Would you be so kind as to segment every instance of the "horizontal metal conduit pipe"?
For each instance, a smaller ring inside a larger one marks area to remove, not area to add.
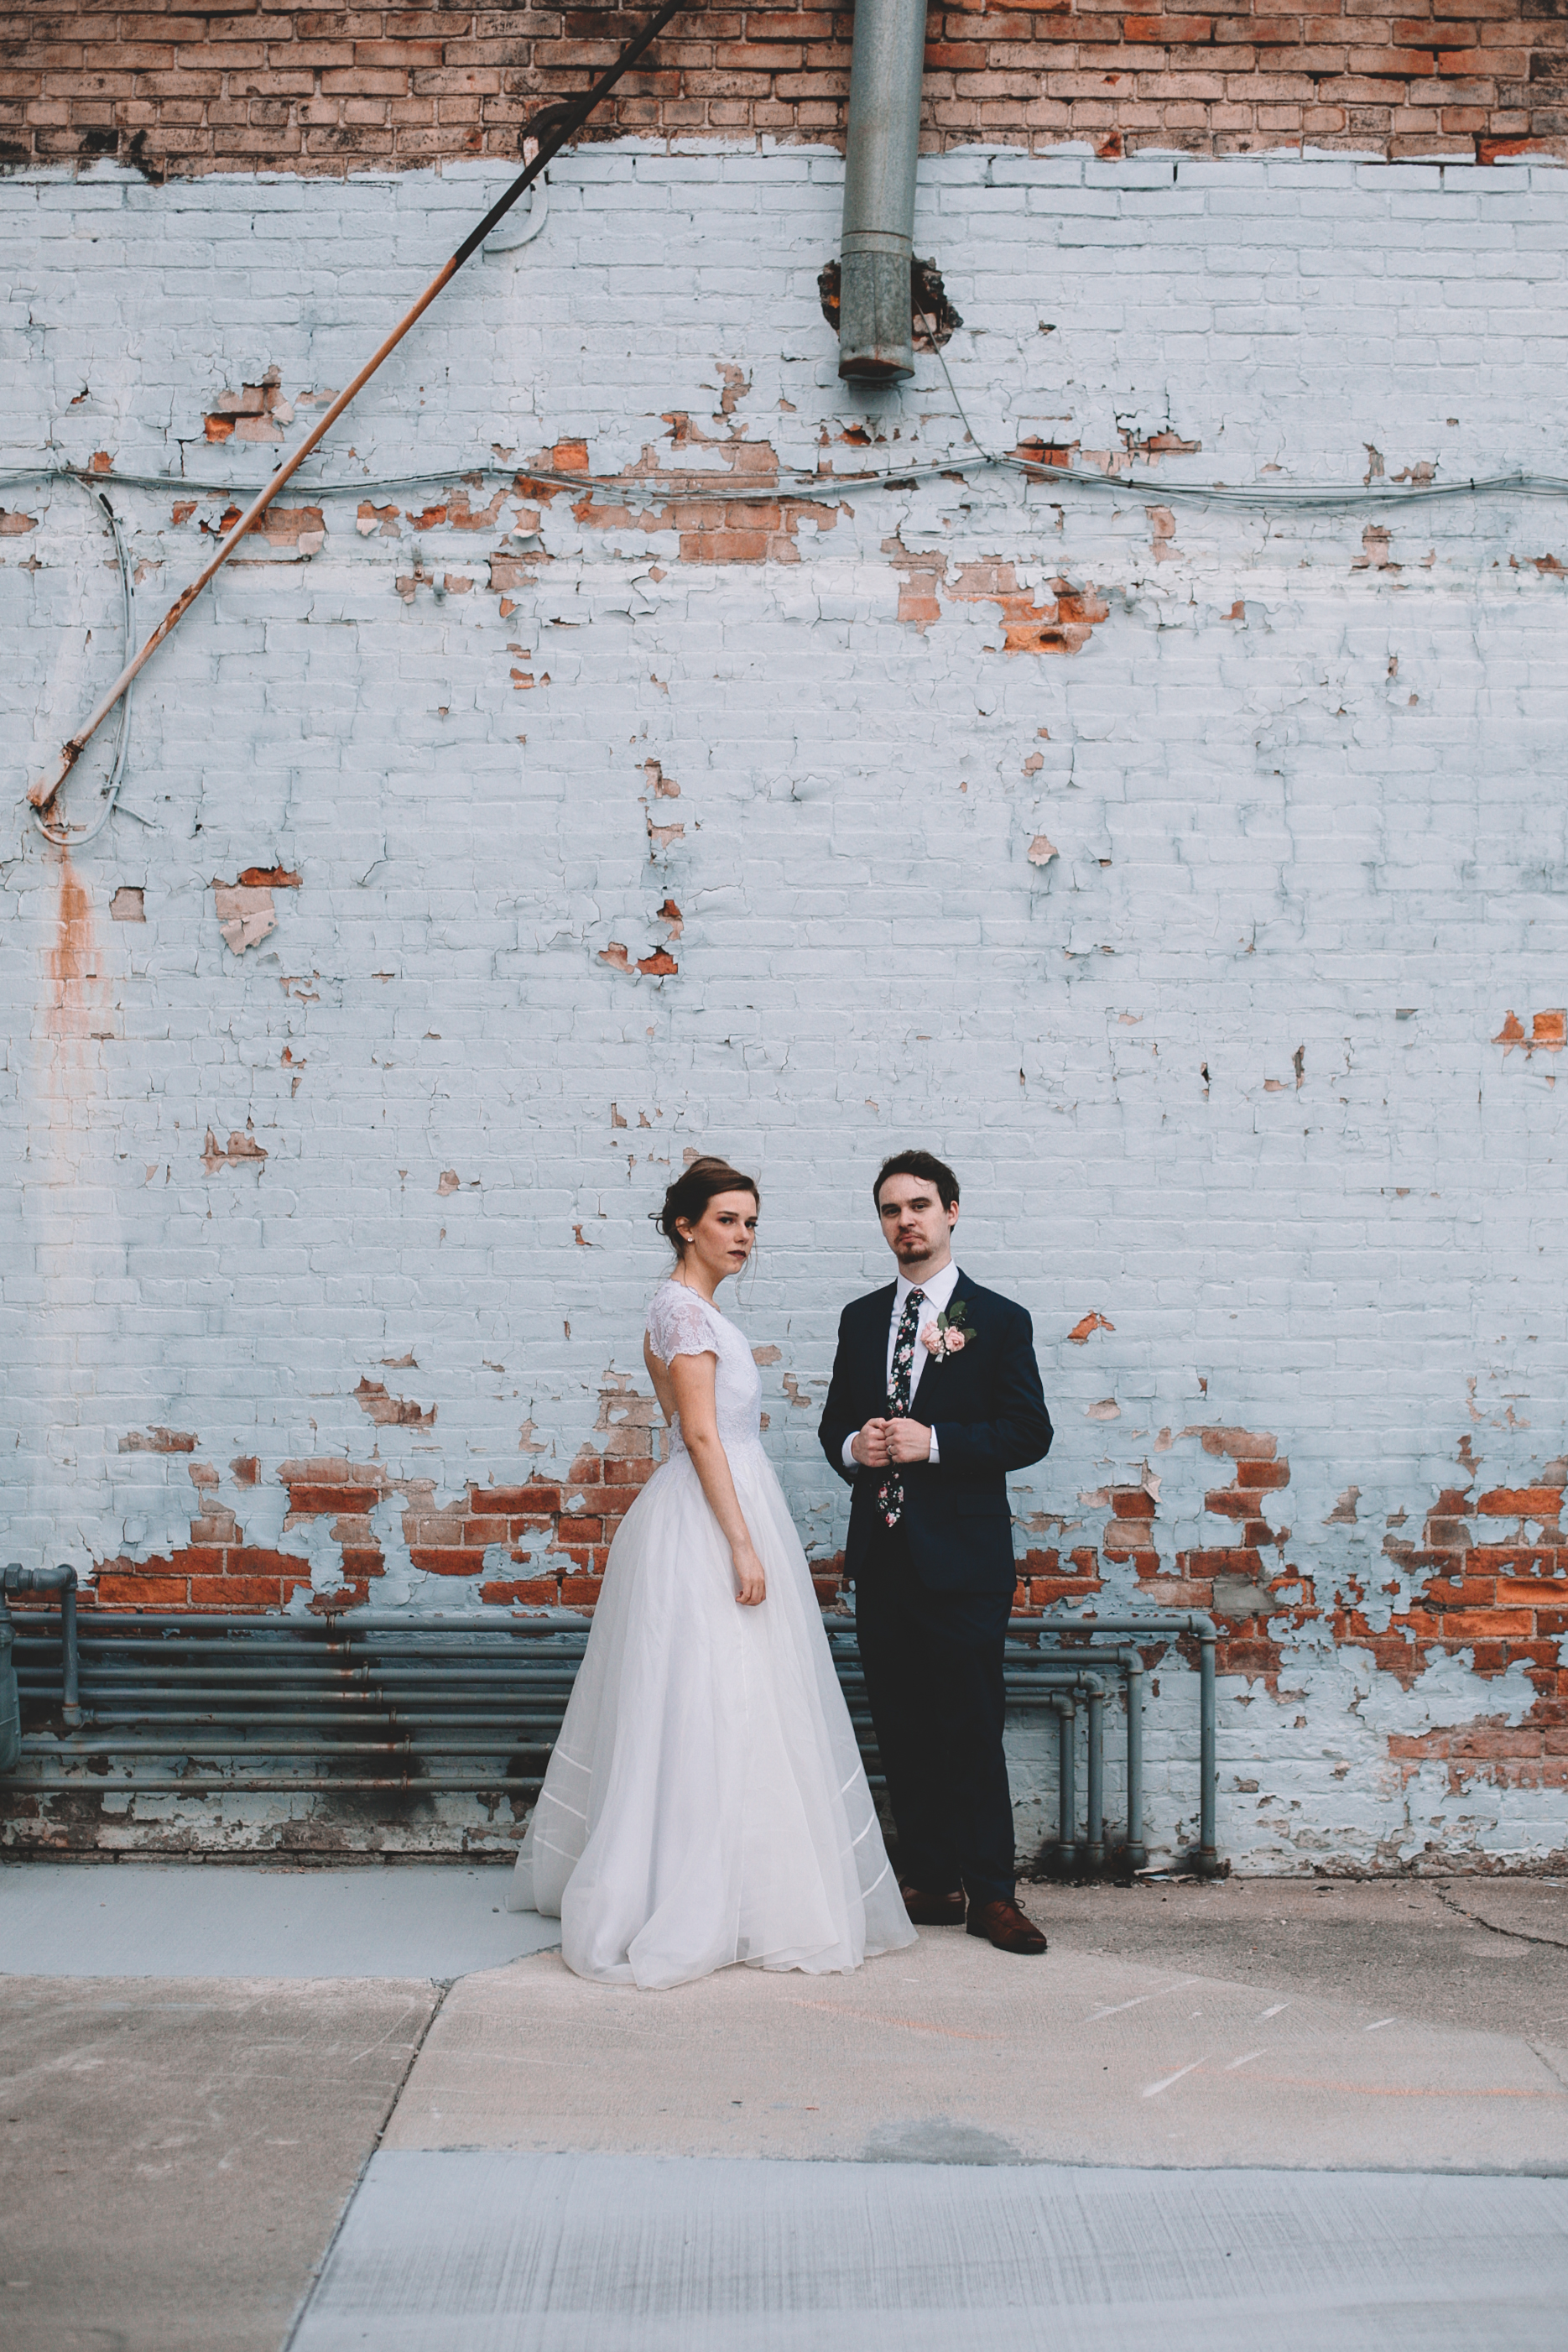
[[[427,1751],[437,1757],[499,1757],[503,1752],[550,1754],[554,1744],[553,1738],[489,1740],[482,1744],[450,1741],[425,1741],[415,1737],[390,1739],[298,1740],[267,1738],[247,1743],[249,1754],[262,1759],[293,1755],[326,1759],[335,1756],[415,1754]],[[111,1742],[74,1743],[59,1760],[107,1756],[161,1755],[203,1757],[204,1745],[186,1732],[179,1737],[117,1738]],[[243,1759],[247,1749],[224,1745],[223,1752]]]
[[[518,1660],[477,1673],[464,1660],[455,1659],[444,1668],[416,1675],[395,1669],[382,1671],[369,1664],[339,1673],[288,1664],[283,1668],[214,1670],[193,1662],[185,1673],[161,1677],[149,1675],[145,1668],[122,1668],[117,1675],[89,1664],[93,1689],[110,1698],[144,1690],[160,1696],[199,1687],[244,1696],[248,1690],[277,1685],[281,1671],[308,1696],[312,1691],[339,1697],[345,1703],[372,1696],[374,1687],[392,1686],[417,1701],[423,1690],[436,1689],[455,1672],[487,1693],[497,1693],[525,1678],[529,1688],[556,1685],[569,1691],[578,1667],[564,1675],[540,1675],[531,1661]],[[43,1690],[57,1685],[57,1680],[29,1668],[28,1681]]]
[[[272,1718],[280,1708],[294,1707],[308,1717],[390,1716],[403,1719],[423,1719],[445,1706],[471,1714],[503,1716],[518,1704],[561,1708],[567,1704],[570,1693],[541,1691],[534,1685],[513,1696],[501,1691],[485,1695],[434,1691],[408,1696],[359,1689],[330,1693],[211,1691],[204,1688],[150,1693],[133,1688],[116,1693],[95,1694],[89,1683],[85,1720],[101,1722],[181,1712],[241,1719]],[[22,1687],[30,1700],[46,1700],[47,1690],[27,1682]]]
[[[427,1614],[357,1608],[321,1614],[292,1616],[205,1610],[92,1611],[83,1615],[83,1629],[132,1639],[154,1633],[201,1629],[210,1639],[247,1638],[253,1628],[271,1638],[340,1642],[364,1633],[400,1634],[417,1642],[432,1633],[508,1641],[561,1640],[584,1643],[590,1630],[590,1622],[579,1616],[478,1617],[472,1613],[432,1612]],[[1041,1618],[1014,1621],[1032,1628],[1044,1622]]]
[[[183,1754],[235,1736],[239,1775],[228,1775],[225,1787],[258,1785],[245,1765],[265,1756],[360,1753],[475,1755],[548,1751],[579,1669],[589,1628],[554,1621],[476,1626],[467,1617],[410,1621],[374,1613],[382,1642],[367,1643],[370,1614],[334,1621],[216,1620],[204,1613],[170,1612],[157,1617],[86,1621],[93,1684],[104,1701],[90,1711],[97,1738],[70,1744],[72,1756]],[[1088,1859],[1097,1868],[1103,1853],[1103,1685],[1085,1673],[1086,1650],[1040,1646],[1039,1619],[1016,1621],[1008,1658],[1010,1699],[1019,1705],[1065,1688],[1085,1700],[1090,1716]],[[1092,1653],[1097,1668],[1118,1671],[1129,1694],[1129,1860],[1142,1865],[1142,1797],[1137,1685],[1139,1653],[1100,1647]],[[829,1628],[835,1661],[858,1736],[872,1736],[851,1626]],[[388,1633],[417,1643],[434,1634],[448,1655],[442,1663],[387,1656]],[[54,1681],[42,1661],[22,1666],[23,1686],[30,1699],[47,1699]],[[59,1637],[36,1623],[23,1638],[28,1653],[58,1654]],[[199,1718],[159,1738],[160,1720],[198,1707]],[[382,1736],[355,1742],[337,1733],[384,1725]],[[302,1744],[278,1736],[295,1728],[319,1735]],[[520,1713],[514,1696],[521,1678],[529,1694]]]
[[[110,1791],[122,1795],[182,1793],[194,1795],[215,1793],[235,1796],[279,1792],[318,1794],[379,1792],[389,1795],[423,1792],[486,1795],[514,1790],[537,1795],[543,1784],[543,1774],[526,1777],[459,1775],[438,1778],[428,1776],[329,1778],[280,1775],[248,1777],[243,1781],[206,1772],[182,1776],[116,1780],[94,1774],[27,1780],[27,1790],[47,1794]]]
[[[64,1734],[72,1745],[140,1728],[151,1733],[197,1726],[212,1735],[281,1732],[290,1727],[320,1732],[337,1725],[346,1736],[366,1736],[381,1730],[439,1737],[445,1733],[505,1737],[520,1728],[560,1727],[568,1701],[542,1703],[534,1694],[512,1706],[405,1708],[384,1706],[308,1708],[281,1705],[276,1708],[196,1706],[89,1708],[83,1723]]]
[[[51,1678],[38,1654],[59,1658],[73,1723],[80,1722],[79,1650],[85,1646],[107,1706],[92,1708],[94,1723],[156,1725],[161,1712],[206,1702],[209,1730],[232,1722],[256,1729],[319,1723],[324,1716],[378,1717],[398,1728],[399,1740],[440,1748],[442,1722],[477,1733],[498,1699],[525,1683],[538,1714],[507,1707],[496,1746],[516,1749],[526,1732],[556,1730],[588,1637],[588,1625],[552,1619],[481,1622],[465,1616],[408,1617],[378,1611],[301,1620],[227,1619],[192,1611],[76,1621],[75,1571],[64,1567],[53,1571],[11,1570],[18,1590],[59,1592],[59,1623],[25,1612],[16,1625],[18,1678],[29,1700],[48,1696]],[[1089,1617],[1030,1617],[1009,1622],[1007,1657],[1009,1696],[1014,1705],[1048,1696],[1053,1674],[1113,1670],[1124,1684],[1127,1720],[1127,1863],[1135,1869],[1147,1863],[1143,1833],[1142,1657],[1133,1646],[1103,1647],[1103,1636],[1133,1634],[1166,1640],[1186,1633],[1200,1643],[1200,1869],[1217,1869],[1215,1648],[1218,1628],[1203,1612],[1168,1612]],[[827,1628],[842,1686],[852,1705],[862,1690],[851,1623]],[[1101,1724],[1100,1764],[1089,1738],[1091,1849],[1096,1818],[1103,1832],[1103,1693],[1078,1692]],[[267,1689],[282,1674],[291,1686],[268,1706]],[[445,1656],[433,1664],[427,1653],[434,1639]],[[455,1670],[467,1687],[451,1687]]]

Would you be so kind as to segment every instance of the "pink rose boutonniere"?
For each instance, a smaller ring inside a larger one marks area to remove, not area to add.
[[[920,1338],[928,1356],[937,1361],[963,1351],[969,1336],[964,1328],[965,1310],[963,1303],[959,1304],[922,1328]]]

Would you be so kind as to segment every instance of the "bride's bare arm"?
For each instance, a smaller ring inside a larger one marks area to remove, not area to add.
[[[749,1535],[717,1428],[716,1397],[716,1356],[682,1354],[662,1369],[672,1391],[684,1439],[706,1496],[731,1550],[740,1604],[759,1604],[766,1596],[765,1573]],[[656,1359],[650,1359],[651,1373]]]

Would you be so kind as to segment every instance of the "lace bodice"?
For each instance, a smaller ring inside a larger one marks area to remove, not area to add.
[[[716,1356],[716,1399],[719,1437],[727,1449],[743,1444],[760,1444],[760,1378],[741,1329],[694,1290],[671,1279],[661,1286],[650,1305],[645,1327],[653,1351],[667,1365],[675,1355],[713,1353]],[[672,1425],[672,1453],[685,1453],[678,1419]]]

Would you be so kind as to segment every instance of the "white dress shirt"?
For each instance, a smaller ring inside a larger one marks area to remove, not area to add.
[[[935,1275],[916,1284],[899,1274],[890,1319],[886,1358],[886,1381],[891,1386],[894,1354],[899,1325],[911,1290],[919,1287],[924,1295],[910,1375],[910,1402],[912,1407],[929,1353],[919,1335],[928,1321],[934,1321],[946,1310],[960,1276],[957,1265],[951,1260]],[[841,1455],[845,1468],[853,1475],[865,1467],[852,1453],[855,1431],[846,1440]],[[933,1429],[927,1460],[933,1465],[939,1461],[937,1439]]]

